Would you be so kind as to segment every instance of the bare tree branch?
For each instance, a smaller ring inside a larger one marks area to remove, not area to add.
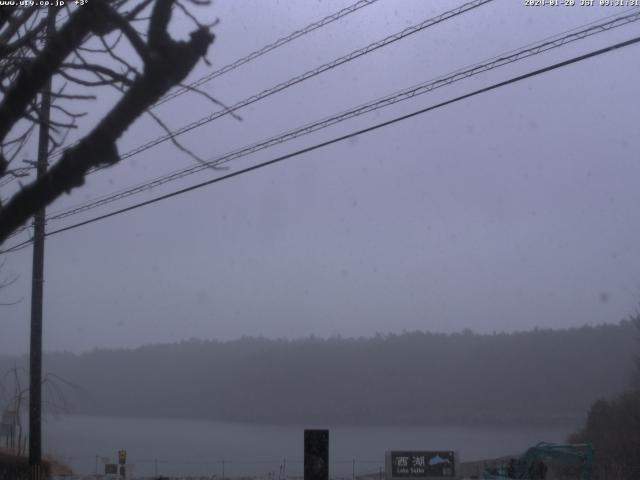
[[[9,16],[8,21],[8,26],[4,32],[0,33],[0,45],[8,45],[9,41],[28,20],[37,10],[36,7],[23,9],[17,16]]]
[[[138,55],[142,58],[145,63],[149,61],[149,54],[148,47],[134,28],[121,15],[111,8],[107,9],[109,20],[113,22],[120,31],[124,34],[136,51]]]
[[[116,72],[111,69],[101,65],[93,63],[85,63],[84,59],[80,58],[83,64],[65,63],[62,66],[63,68],[68,69],[84,70],[93,73],[100,73],[103,75],[110,77],[112,82],[121,83],[129,86],[134,82],[125,75]]]
[[[148,29],[148,40],[143,48],[134,46],[143,59],[144,69],[131,83],[116,105],[105,116],[94,129],[75,145],[66,149],[59,161],[40,178],[27,185],[14,195],[0,211],[0,243],[4,242],[9,235],[27,221],[36,211],[52,202],[62,194],[82,185],[89,169],[112,165],[119,161],[116,142],[120,137],[142,114],[171,88],[180,83],[206,53],[214,38],[208,28],[200,28],[192,32],[188,41],[176,41],[171,38],[167,30],[172,12],[173,0],[155,0]],[[101,24],[85,16],[81,18],[89,25],[79,25],[80,13],[91,11],[83,8],[76,11],[65,26],[53,36],[59,49],[52,52],[49,44],[27,69],[32,76],[35,71],[50,76],[63,65],[64,59],[78,47],[85,35],[93,31],[100,35],[113,26],[123,31],[129,40],[142,41],[141,36],[130,37],[124,25],[131,26],[109,5],[95,0],[96,10],[102,13]],[[12,104],[21,114],[25,112],[40,83],[27,75],[29,86],[21,89],[16,85],[7,94],[0,106],[0,138],[4,138],[13,122],[4,120],[3,114]],[[90,17],[97,16],[95,9]]]
[[[28,30],[26,35],[11,43],[2,44],[2,40],[0,40],[0,55],[6,55],[16,51],[25,46],[27,46],[43,31],[46,24],[46,19],[43,18],[37,26],[32,29]]]
[[[206,92],[202,90],[187,84],[180,83],[177,86],[193,92],[203,96],[215,104],[223,108],[226,112],[226,113],[230,115],[235,119],[239,121],[243,121],[242,117],[235,113],[231,108],[215,98]]]
[[[96,0],[73,12],[69,21],[58,31],[53,34],[47,45],[33,61],[23,69],[0,103],[0,141],[5,138],[9,131],[20,118],[31,101],[43,87],[46,81],[57,71],[64,60],[83,40],[86,36],[105,22],[105,16],[100,14],[105,11],[105,0]]]
[[[135,7],[130,11],[123,14],[124,18],[128,20],[128,21],[132,21],[136,19],[137,15],[146,9],[153,1],[154,0],[143,0],[142,2]]]

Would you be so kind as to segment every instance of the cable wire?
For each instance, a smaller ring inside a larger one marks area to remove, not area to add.
[[[632,45],[640,42],[640,36],[557,63],[491,85],[434,105],[349,133],[272,159],[189,187],[185,188],[106,214],[89,219],[75,224],[46,233],[46,236],[51,236],[127,212],[207,186],[299,156],[354,137],[380,129],[466,99],[486,93],[508,85],[513,84],[564,67]],[[33,241],[28,240],[0,252],[0,254],[13,252],[25,247]]]
[[[278,39],[277,40],[206,75],[184,87],[166,95],[153,104],[150,108],[154,108],[196,88],[216,78],[234,70],[274,50],[318,29],[328,25],[380,0],[360,0],[336,12]],[[15,170],[19,174],[25,174],[31,171],[33,167],[23,167]],[[69,146],[51,153],[52,157],[56,157],[61,155],[64,149],[69,148]],[[14,179],[8,176],[8,179],[0,180],[0,188]]]
[[[135,148],[121,155],[119,159],[123,160],[131,157],[168,140],[199,127],[281,91],[362,56],[437,24],[493,1],[494,0],[473,0],[454,9],[445,12],[435,17],[431,17],[416,25],[408,27],[396,33],[332,61],[313,69],[245,99],[226,109],[220,110],[209,116],[201,119]],[[90,170],[87,174],[91,174],[105,167],[97,167]],[[25,227],[17,229],[9,238],[23,231]],[[63,155],[62,151],[52,153],[53,157]],[[22,170],[29,171],[30,167],[24,167]]]
[[[494,57],[483,63],[478,63],[471,66],[406,89],[359,106],[305,125],[259,142],[252,144],[211,159],[205,163],[199,163],[194,165],[120,191],[107,195],[84,204],[54,213],[47,220],[59,220],[145,191],[198,172],[221,165],[259,151],[300,137],[362,115],[429,92],[436,89],[490,70],[513,63],[587,37],[640,20],[640,10],[636,10],[634,13],[578,31],[560,38],[540,42],[527,47],[512,51],[507,55]]]
[[[454,9],[450,10],[389,36],[313,69],[244,99],[225,109],[219,110],[208,116],[202,118],[173,131],[152,140],[120,155],[120,160],[124,160],[181,135],[264,99],[293,86],[372,52],[425,29],[495,0],[473,0]],[[97,167],[89,170],[88,175],[101,170],[106,167]],[[60,150],[53,153],[52,157],[56,158],[62,155],[64,151]],[[24,171],[29,171],[30,167],[24,167]]]
[[[587,37],[640,20],[640,9],[630,9],[631,13],[617,17],[610,21],[598,23],[595,21],[582,26],[587,28],[576,27],[563,36],[564,32],[525,46],[460,69],[441,77],[403,90],[360,106],[303,126],[285,133],[231,152],[210,160],[204,164],[199,164],[176,171],[164,176],[93,200],[87,203],[61,211],[52,213],[47,220],[59,220],[127,197],[221,164],[322,129],[338,123],[431,91],[435,89],[489,70],[524,59]],[[24,226],[16,230],[8,239],[20,233],[28,227]],[[599,20],[605,20],[616,16],[612,15]]]
[[[430,18],[418,24],[406,28],[401,31],[352,52],[292,78],[244,99],[225,109],[217,111],[210,115],[202,118],[171,132],[157,138],[126,152],[120,156],[121,160],[131,157],[164,142],[225,116],[309,79],[398,41],[428,28],[481,6],[495,0],[473,0],[454,9],[445,12],[435,17]]]
[[[154,106],[158,106],[179,96],[190,91],[191,88],[195,88],[204,84],[243,65],[296,39],[317,29],[330,24],[362,8],[373,4],[379,0],[359,0],[359,1],[335,13],[310,24],[255,51],[243,57],[212,72],[189,84],[189,88],[182,88],[166,95],[155,103]]]

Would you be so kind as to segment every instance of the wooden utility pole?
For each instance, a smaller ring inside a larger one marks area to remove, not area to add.
[[[42,383],[42,326],[44,267],[45,215],[45,209],[43,208],[34,215],[34,233],[32,275],[30,351],[29,432],[29,454],[30,480],[41,480],[43,477],[41,465],[42,446],[41,437]],[[42,92],[41,96],[38,153],[37,162],[37,177],[41,178],[47,171],[48,161],[49,135],[49,125],[51,101],[51,78],[49,78]],[[55,27],[56,12],[54,7],[49,7],[47,29],[47,42]]]

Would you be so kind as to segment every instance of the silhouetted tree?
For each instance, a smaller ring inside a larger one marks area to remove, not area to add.
[[[623,394],[611,400],[599,400],[592,405],[588,415],[585,427],[578,432],[570,436],[569,441],[576,443],[591,442],[594,447],[594,475],[596,479],[635,480],[640,477],[640,391],[632,391]]]
[[[355,339],[333,339],[275,340],[244,338],[233,342],[190,341],[173,344],[148,346],[130,350],[99,350],[82,354],[62,353],[47,355],[47,367],[84,388],[87,394],[73,399],[79,413],[106,415],[193,417],[227,420],[291,423],[341,423],[504,424],[519,425],[576,423],[596,399],[613,397],[626,390],[635,347],[634,328],[626,321],[619,324],[560,330],[541,330],[498,335],[454,334],[449,335],[418,332]],[[11,367],[14,359],[0,355],[0,369]]]
[[[629,319],[636,326],[636,337],[638,349],[637,350],[638,352],[635,357],[635,368],[633,382],[633,388],[636,390],[640,390],[640,307],[638,307],[633,316]]]
[[[29,397],[29,389],[23,386],[28,385],[27,370],[15,365],[0,375],[0,415],[2,423],[9,427],[6,433],[8,446],[13,449],[18,456],[26,452],[26,437],[22,423]],[[68,413],[72,412],[72,405],[67,397],[70,392],[80,390],[77,386],[65,379],[53,373],[47,373],[42,380],[43,389],[45,393],[42,404],[43,411],[49,414]]]
[[[13,299],[8,299],[4,297],[4,290],[12,285],[17,281],[18,275],[6,274],[5,270],[6,258],[5,256],[0,262],[0,306],[8,306],[13,305],[20,302],[23,298]]]
[[[34,128],[45,121],[40,115],[39,96],[50,79],[58,75],[77,90],[71,92],[64,86],[52,92],[55,113],[47,123],[50,128],[50,149],[64,146],[65,130],[74,127],[83,114],[72,111],[71,105],[95,98],[95,87],[110,86],[121,92],[120,98],[95,127],[77,142],[65,150],[57,161],[49,167],[45,175],[18,190],[0,210],[0,245],[36,212],[60,196],[83,184],[85,176],[90,169],[114,165],[120,160],[115,141],[144,113],[149,113],[163,126],[161,120],[149,111],[149,107],[182,81],[206,53],[214,38],[209,26],[201,25],[187,7],[209,3],[202,0],[90,0],[57,20],[59,26],[49,32],[47,15],[65,14],[63,8],[50,10],[38,7],[5,6],[0,9],[0,180],[2,186],[9,178],[22,176],[28,168],[15,165]],[[197,25],[187,41],[174,40],[168,32],[173,11],[181,11]],[[138,58],[121,54],[120,42],[127,42]],[[146,32],[137,31],[146,26]]]
[[[628,480],[640,478],[640,354],[636,354],[633,359],[635,367],[632,374],[632,389],[617,396],[610,400],[600,399],[593,403],[589,411],[584,428],[570,436],[569,440],[576,443],[589,442],[593,444],[595,451],[595,478],[600,479]],[[632,333],[636,333],[637,349],[640,351],[640,309],[636,309],[626,322],[633,328]]]

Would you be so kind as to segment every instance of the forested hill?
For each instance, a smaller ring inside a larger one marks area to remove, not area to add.
[[[469,332],[449,335],[417,332],[358,339],[335,339],[275,340],[246,338],[232,342],[190,341],[174,344],[146,346],[133,350],[101,350],[79,355],[64,353],[46,355],[44,369],[81,386],[82,392],[77,394],[65,389],[77,413],[109,415],[188,417],[278,423],[495,423],[506,424],[576,422],[583,418],[593,400],[622,391],[629,386],[634,355],[640,351],[637,328],[628,321],[621,324],[563,330],[539,330],[508,334],[480,335]],[[13,364],[14,359],[1,357],[3,372]]]

